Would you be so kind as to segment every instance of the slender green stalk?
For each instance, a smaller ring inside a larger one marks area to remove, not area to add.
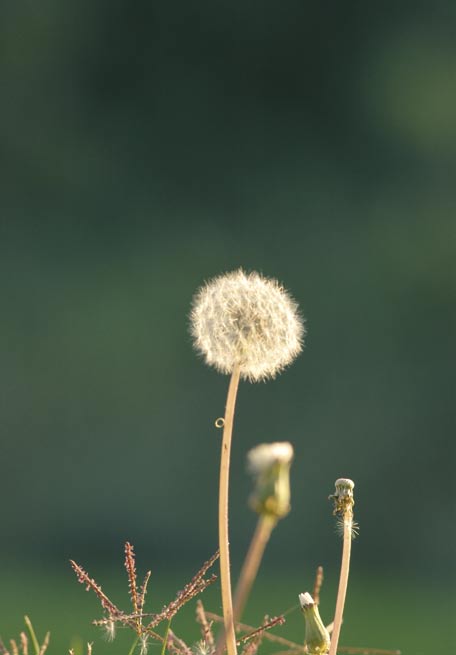
[[[220,469],[219,496],[219,540],[221,588],[224,623],[224,630],[217,644],[216,655],[221,655],[226,644],[228,655],[237,655],[235,630],[234,625],[230,571],[228,520],[229,482],[229,475],[231,444],[236,399],[240,376],[239,366],[235,366],[232,373],[228,391],[225,410]]]
[[[129,651],[128,655],[133,655],[134,652],[138,643],[139,639],[139,635],[137,635]]]
[[[330,645],[329,655],[336,655],[343,617],[343,613],[347,590],[349,574],[353,521],[352,511],[351,507],[344,513],[343,522],[343,546],[341,566],[337,599],[332,633]]]
[[[35,655],[39,655],[40,649],[40,647],[32,624],[28,616],[26,616],[28,615],[24,616],[24,620],[29,631],[35,652]]]
[[[168,620],[164,636],[162,649],[161,654],[161,655],[165,655],[168,638],[170,628],[172,620],[172,617]]]
[[[234,597],[234,618],[235,622],[240,620],[254,581],[257,575],[262,558],[273,529],[277,523],[277,518],[271,515],[261,514],[258,520],[257,525],[244,562],[241,571]]]

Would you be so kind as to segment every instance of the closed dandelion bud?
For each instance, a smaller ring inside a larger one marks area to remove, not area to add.
[[[255,488],[250,498],[250,506],[259,514],[269,516],[276,519],[280,519],[287,515],[290,510],[290,491],[289,474],[293,453],[293,446],[287,442],[277,442],[269,444],[261,444],[250,451],[247,456],[249,472],[255,477]]]
[[[323,655],[328,652],[330,644],[330,639],[329,634],[324,625],[319,614],[318,606],[314,602],[312,596],[307,592],[299,595],[299,599],[305,622],[306,639],[305,642],[309,655]]]
[[[246,273],[240,269],[212,279],[198,291],[194,298],[191,316],[191,330],[195,347],[204,357],[207,363],[222,373],[231,374],[235,367],[239,367],[241,377],[253,382],[272,378],[295,359],[301,350],[305,330],[295,302],[276,280],[266,278],[254,272]]]

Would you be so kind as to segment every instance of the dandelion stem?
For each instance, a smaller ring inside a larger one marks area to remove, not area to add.
[[[228,655],[237,655],[235,631],[234,627],[230,571],[228,523],[229,470],[232,432],[236,399],[240,376],[240,368],[236,365],[232,372],[227,397],[224,420],[224,425],[221,455],[219,493],[219,532],[220,566],[222,601],[224,620],[224,630],[217,644],[216,655],[221,655],[226,642]]]
[[[332,633],[330,645],[329,655],[336,655],[340,633],[347,590],[349,573],[351,548],[353,519],[353,514],[350,506],[344,514],[343,523],[343,546],[341,566],[337,599]]]
[[[133,655],[134,652],[139,640],[139,635],[137,635],[129,651],[128,655]]]
[[[234,597],[234,619],[236,622],[240,620],[243,611],[254,581],[257,575],[262,558],[273,529],[277,523],[277,518],[273,516],[262,514],[259,519],[245,559],[243,564]]]

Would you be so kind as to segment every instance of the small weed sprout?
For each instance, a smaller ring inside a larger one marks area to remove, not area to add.
[[[32,623],[28,616],[24,616],[24,620],[29,636],[24,631],[20,633],[19,641],[12,639],[9,640],[9,650],[0,637],[0,655],[29,655],[29,654],[31,648],[33,651],[33,655],[44,655],[47,651],[50,641],[50,632],[47,632],[41,644],[38,639]],[[87,655],[90,655],[89,650]]]
[[[125,545],[125,567],[127,571],[129,592],[132,605],[132,612],[126,612],[118,608],[102,590],[101,586],[79,565],[71,559],[71,565],[77,576],[79,582],[85,586],[87,591],[92,590],[98,598],[102,607],[106,614],[104,618],[92,621],[94,625],[103,627],[114,638],[116,624],[132,629],[136,636],[130,651],[131,655],[139,642],[142,655],[146,654],[149,637],[158,641],[163,645],[163,653],[169,645],[168,640],[179,644],[172,647],[175,653],[185,654],[190,650],[183,640],[179,639],[169,630],[172,619],[183,606],[203,591],[216,580],[216,576],[204,577],[219,557],[218,551],[207,561],[203,565],[194,577],[182,590],[177,593],[176,598],[156,614],[144,613],[144,608],[147,585],[151,574],[148,570],[141,586],[138,591],[135,556],[133,547],[128,541]],[[158,634],[155,630],[156,626],[166,621],[167,625],[164,636]]]

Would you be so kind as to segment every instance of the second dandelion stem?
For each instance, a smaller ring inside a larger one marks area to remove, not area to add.
[[[245,559],[241,572],[234,599],[234,615],[235,621],[240,620],[243,611],[253,583],[257,575],[262,558],[273,529],[277,523],[277,519],[269,515],[260,515],[255,532]]]
[[[229,474],[231,443],[236,399],[240,375],[239,366],[235,366],[232,373],[227,398],[225,413],[221,454],[219,496],[219,538],[221,589],[224,620],[224,631],[217,645],[216,655],[221,655],[226,644],[228,655],[237,655],[233,613],[230,568],[228,522]]]

